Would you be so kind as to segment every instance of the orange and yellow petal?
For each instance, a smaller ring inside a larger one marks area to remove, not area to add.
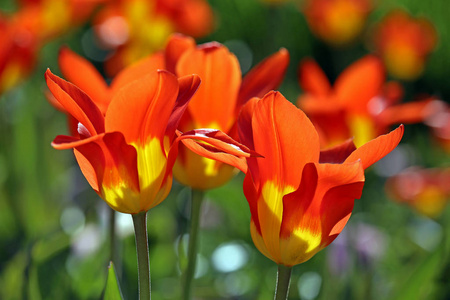
[[[75,85],[86,93],[99,108],[103,114],[105,113],[109,102],[109,88],[101,75],[90,62],[75,53],[68,48],[64,47],[59,50],[58,63],[62,73],[67,80]]]
[[[216,128],[226,132],[231,128],[236,119],[234,113],[241,80],[241,73],[239,64],[237,58],[225,47],[218,43],[211,43],[200,46],[195,49],[185,52],[180,58],[176,67],[176,72],[178,76],[196,74],[200,76],[202,83],[196,94],[192,98],[190,103],[188,109],[195,123],[201,128]],[[218,127],[210,127],[215,124]]]
[[[91,185],[108,204],[115,210],[125,213],[137,213],[144,211],[140,204],[140,186],[137,165],[137,152],[133,146],[126,144],[124,137],[121,133],[115,132],[100,136],[94,141],[86,143],[75,148],[75,154],[80,167],[87,180]]]
[[[378,137],[372,140],[358,148],[352,153],[349,156],[344,162],[353,162],[359,160],[361,160],[364,170],[382,158],[394,149],[399,143],[403,135],[404,130],[404,126],[402,125],[388,134],[386,134]]]
[[[288,101],[278,92],[270,92],[255,105],[252,121],[252,126],[254,147],[255,151],[265,158],[258,160],[259,177],[261,181],[271,181],[277,184],[289,186],[297,187],[301,179],[301,173],[299,172],[307,162],[318,162],[320,145],[318,135],[314,127],[304,113]],[[296,165],[296,169],[291,167]]]
[[[81,123],[90,134],[90,135],[94,135],[105,132],[104,117],[100,110],[88,96],[76,86],[62,79],[55,75],[48,69],[45,74],[47,85],[53,95],[59,103],[63,106],[65,111],[70,114]]]
[[[115,94],[110,104],[105,117],[105,127],[108,132],[115,131],[119,131],[123,133],[127,142],[131,144],[138,144],[144,147],[154,138],[158,139],[162,147],[165,133],[167,125],[178,95],[178,82],[176,77],[168,72],[159,70],[151,72],[146,76],[132,82],[121,89]]]
[[[283,48],[277,52],[268,57],[254,67],[244,76],[239,92],[238,102],[236,108],[238,114],[240,109],[249,99],[255,97],[261,98],[267,93],[272,90],[276,90],[283,79],[289,63],[289,52]]]

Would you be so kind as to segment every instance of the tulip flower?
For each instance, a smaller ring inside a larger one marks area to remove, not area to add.
[[[402,123],[414,123],[421,122],[434,113],[431,103],[434,98],[428,97],[422,100],[406,103],[398,103],[403,93],[401,86],[395,82],[385,82],[385,74],[383,65],[380,59],[371,55],[367,55],[351,65],[340,74],[332,87],[326,76],[317,63],[309,59],[303,61],[299,68],[299,82],[304,92],[298,99],[298,105],[311,119],[319,131],[322,146],[327,147],[335,145],[344,141],[349,138],[354,137],[356,146],[360,146],[374,138],[378,135],[386,133],[391,125]]]
[[[424,18],[414,18],[406,12],[402,10],[394,10],[385,16],[375,28],[374,33],[374,45],[377,51],[383,59],[389,73],[400,79],[409,80],[413,80],[419,77],[422,73],[425,67],[426,59],[436,46],[437,42],[437,34],[431,22]]]
[[[360,198],[365,179],[364,170],[393,150],[399,143],[403,135],[403,125],[390,133],[370,141],[357,149],[351,140],[335,147],[320,152],[319,136],[313,125],[302,111],[295,107],[278,92],[271,91],[261,99],[254,97],[242,109],[239,121],[239,132],[240,140],[264,158],[247,157],[248,167],[244,181],[244,193],[249,204],[251,215],[251,224],[250,228],[253,241],[260,252],[280,266],[276,299],[287,299],[279,293],[287,293],[291,267],[306,261],[331,243],[343,229],[353,211],[354,199]],[[213,151],[208,157],[220,159]]]
[[[336,46],[343,46],[352,42],[363,30],[368,15],[372,8],[372,4],[370,0],[307,0],[303,5],[302,11],[305,15],[308,25],[312,32],[321,39],[330,44]]]
[[[200,45],[184,52],[177,61],[175,69],[178,76],[195,73],[202,77],[202,84],[188,106],[187,111],[180,124],[180,130],[184,132],[197,128],[215,128],[237,139],[236,124],[239,112],[243,104],[252,97],[257,96],[261,97],[270,90],[278,87],[288,66],[289,58],[288,52],[283,48],[256,66],[241,80],[241,71],[237,59],[226,47],[218,43],[209,43],[204,45]],[[235,173],[233,168],[216,161],[206,159],[181,146],[179,156],[174,167],[174,176],[180,182],[195,189],[203,190],[218,187],[229,181]]]
[[[202,37],[209,33],[213,26],[213,12],[206,0],[177,0],[173,1],[165,0],[117,0],[111,2],[102,9],[94,19],[96,33],[104,47],[116,50],[113,55],[106,63],[105,69],[111,77],[123,68],[153,52],[163,49],[170,35],[175,31],[195,37]]]
[[[450,168],[425,169],[414,167],[406,170],[388,179],[386,183],[386,190],[388,195],[394,200],[400,203],[404,203],[408,204],[420,213],[431,218],[435,218],[440,215],[450,200]]]
[[[252,216],[251,232],[255,244],[260,251],[278,264],[291,266],[304,262],[332,242],[344,227],[352,211],[354,198],[360,198],[364,181],[364,170],[394,149],[400,141],[403,134],[403,125],[387,135],[379,137],[356,149],[351,141],[321,152],[317,131],[303,112],[292,105],[278,92],[270,92],[260,100],[254,99],[243,108],[242,117],[239,127],[241,140],[262,155],[265,159],[248,159],[248,170],[244,183],[244,192],[249,203]]]

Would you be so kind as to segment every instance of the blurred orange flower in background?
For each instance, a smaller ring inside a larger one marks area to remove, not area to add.
[[[29,15],[25,13],[18,13],[10,16],[0,15],[0,30],[2,34],[0,36],[0,94],[13,87],[23,78],[29,75],[35,64],[37,57],[37,52],[40,46],[40,41],[34,27],[34,23],[33,14]]]
[[[239,134],[242,142],[263,156],[263,158],[247,158],[248,168],[244,182],[244,193],[250,206],[251,218],[251,234],[256,247],[266,256],[278,264],[291,266],[305,262],[335,239],[343,229],[353,211],[354,199],[360,198],[365,179],[364,170],[394,149],[401,140],[403,133],[403,125],[386,135],[377,138],[357,149],[350,140],[336,147],[320,152],[319,137],[313,125],[302,111],[290,103],[278,92],[270,92],[261,99],[253,98],[243,108],[239,122]]]
[[[364,29],[367,17],[372,9],[372,0],[305,0],[301,9],[305,15],[309,27],[316,36],[328,43],[335,46],[343,46],[352,42],[359,36]]]
[[[386,183],[386,190],[388,195],[394,200],[400,203],[406,203],[422,214],[432,218],[438,217],[445,208],[450,199],[450,168],[423,169],[416,167],[412,167],[388,179]]]
[[[420,101],[398,104],[403,94],[403,88],[396,82],[385,82],[385,70],[380,59],[371,55],[367,55],[351,65],[341,73],[332,87],[325,74],[315,61],[306,58],[299,66],[299,83],[305,93],[298,97],[298,105],[308,116],[315,125],[319,133],[323,147],[332,146],[354,136],[356,146],[360,146],[381,134],[388,132],[390,125],[402,123],[414,123],[421,122],[433,113],[433,107],[429,104],[433,101],[431,97]]]
[[[397,9],[386,15],[374,29],[373,38],[373,42],[377,52],[381,55],[390,74],[400,79],[409,80],[413,80],[419,77],[423,72],[428,55],[433,51],[436,46],[438,38],[436,31],[432,23],[423,17],[415,18],[405,11]]]
[[[19,13],[23,11],[29,11],[29,14],[33,13],[38,21],[35,25],[36,26],[35,30],[39,33],[40,37],[44,41],[55,37],[87,21],[88,19],[99,4],[107,2],[111,0],[20,0],[19,3],[20,4]]]
[[[94,20],[96,32],[102,45],[109,49],[114,49],[115,53],[106,63],[106,70],[108,75],[112,76],[125,67],[151,53],[163,49],[170,35],[174,32],[179,32],[196,38],[204,36],[213,30],[213,12],[206,0],[113,0],[97,14]]]
[[[10,15],[0,15],[0,29],[2,33],[0,36],[0,94],[16,85],[22,79],[28,76],[33,69],[36,62],[39,50],[49,41],[71,29],[75,26],[85,22],[93,11],[99,4],[109,0],[21,0],[18,11]]]

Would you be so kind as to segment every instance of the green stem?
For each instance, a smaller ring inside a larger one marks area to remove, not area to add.
[[[188,257],[188,261],[186,270],[183,277],[183,300],[190,300],[192,296],[192,283],[195,273],[196,261],[197,257],[198,237],[200,218],[201,207],[203,198],[203,192],[198,190],[192,190],[191,209],[190,231],[189,234]]]
[[[112,209],[108,207],[109,213],[109,231],[110,251],[110,258],[109,260],[113,262],[117,267],[116,254],[116,243],[115,224],[115,211]]]
[[[150,291],[150,275],[149,252],[148,248],[147,225],[147,212],[143,212],[138,214],[132,215],[134,225],[138,264],[139,300],[148,300],[151,298]]]
[[[283,265],[278,265],[277,283],[276,288],[274,300],[286,300],[288,296],[291,276],[292,267],[287,267]]]

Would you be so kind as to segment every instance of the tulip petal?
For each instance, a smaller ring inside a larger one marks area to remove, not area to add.
[[[351,215],[353,208],[355,199],[361,198],[364,182],[362,181],[339,186],[332,188],[325,194],[321,207],[321,213],[323,214],[322,223],[322,247],[328,246],[342,231]]]
[[[165,49],[165,62],[166,70],[176,74],[176,65],[182,54],[188,50],[194,49],[196,46],[195,40],[191,37],[176,33],[171,35]]]
[[[75,85],[87,94],[91,99],[99,108],[104,113],[109,103],[109,88],[102,76],[89,61],[80,56],[66,47],[62,47],[59,52],[58,63],[62,73],[67,80]]]
[[[310,206],[315,194],[318,180],[318,173],[314,163],[309,163],[304,166],[302,173],[302,180],[297,190],[283,197],[283,219],[280,231],[280,236],[286,238],[291,235],[292,231],[300,225],[305,212]]]
[[[239,91],[238,102],[236,106],[236,111],[239,112],[240,108],[250,99],[254,97],[262,97],[271,90],[276,90],[284,78],[289,62],[289,53],[284,47],[277,52],[268,57],[261,62],[249,71],[244,77]]]
[[[321,151],[320,154],[319,162],[322,163],[331,163],[340,164],[344,162],[350,154],[356,150],[356,147],[354,143],[353,144],[353,139],[348,139],[348,140],[339,145],[326,149]]]
[[[99,136],[96,140],[77,147],[75,153],[77,160],[84,175],[91,185],[112,208],[121,212],[127,213],[140,211],[139,192],[139,177],[137,167],[137,154],[136,150],[133,146],[126,144],[125,140],[122,134],[118,132],[114,132]]]
[[[311,162],[318,162],[319,158],[319,138],[314,127],[304,113],[287,100],[278,92],[269,92],[266,96],[257,103],[253,114],[252,125],[253,136],[255,151],[262,155],[266,159],[258,161],[259,177],[265,181],[273,181],[281,185],[297,188],[301,180],[301,171],[306,163]]]
[[[159,69],[165,69],[164,58],[163,53],[156,53],[142,59],[127,67],[121,71],[116,75],[111,83],[111,89],[113,94],[123,87],[132,82],[146,76],[151,73]]]
[[[105,131],[104,126],[104,117],[98,108],[86,94],[74,85],[51,73],[50,69],[46,69],[45,76],[48,87],[58,102],[64,107],[65,111],[71,115],[81,123],[84,125],[91,135],[95,135],[99,133],[103,133]]]
[[[331,242],[329,236],[331,231],[333,240],[339,233],[338,229],[342,230],[352,210],[354,199],[360,198],[364,181],[364,173],[361,163],[357,162],[342,164],[307,164],[303,170],[302,181],[298,189],[283,197],[283,223],[280,231],[281,253],[283,264],[290,266],[304,262]],[[336,192],[348,191],[348,195]],[[358,186],[353,186],[356,182]]]
[[[193,74],[198,74],[203,82],[197,92],[193,97],[188,107],[189,111],[196,123],[196,127],[205,128],[212,127],[226,132],[231,128],[235,121],[234,111],[241,82],[241,74],[239,64],[236,57],[225,47],[218,43],[210,43],[198,47],[190,51],[185,52],[180,58],[176,68],[176,72],[178,76]]]
[[[367,103],[380,92],[385,80],[385,71],[381,60],[375,56],[367,55],[351,65],[338,77],[334,85],[334,90],[341,104],[347,107],[348,110],[361,113],[367,111]]]
[[[399,143],[403,135],[404,130],[404,126],[400,125],[398,128],[392,131],[388,134],[380,136],[374,139],[363,145],[350,154],[350,156],[344,162],[352,162],[360,159],[363,167],[365,169],[372,165],[374,163],[382,158],[394,149]]]
[[[59,135],[52,141],[51,145],[56,149],[60,150],[71,149],[96,140],[99,139],[99,135],[92,136],[87,138],[81,139],[78,137],[69,136],[63,135]]]
[[[425,100],[395,105],[387,108],[381,112],[378,118],[385,126],[389,126],[395,124],[404,123],[408,124],[421,122],[431,115],[432,115],[433,111],[428,108],[433,107],[429,104],[434,100],[430,99]]]
[[[238,122],[238,130],[239,138],[240,142],[247,146],[251,149],[254,149],[253,135],[252,126],[252,118],[256,103],[261,99],[257,98],[252,98],[243,106],[239,115]],[[260,184],[259,175],[257,160],[254,158],[247,158],[248,169],[252,176],[256,189],[259,189],[259,182]]]
[[[253,137],[252,124],[252,119],[256,104],[257,104],[260,99],[258,98],[252,98],[243,106],[240,112],[238,120],[238,132],[240,141],[244,144],[253,149],[254,149]]]
[[[169,138],[170,142],[174,138],[175,132],[192,96],[194,95],[197,90],[199,86],[201,81],[199,75],[189,75],[179,78],[178,77],[179,90],[178,95],[175,106],[169,119],[168,125],[166,129],[166,134]]]
[[[246,175],[243,182],[243,191],[249,205],[250,211],[254,225],[260,235],[261,231],[257,207],[257,204],[259,196],[257,188],[255,185],[255,181],[253,180],[252,175],[251,173],[246,173]]]
[[[317,96],[327,96],[331,90],[331,86],[329,81],[326,75],[317,63],[312,59],[306,59],[301,62],[299,66],[298,73],[299,83],[301,87],[305,92],[313,94]]]
[[[178,82],[176,77],[170,73],[166,71],[159,70],[132,82],[121,89],[116,93],[111,102],[105,117],[106,128],[108,132],[115,131],[121,131],[124,135],[127,143],[138,143],[145,144],[150,139],[154,137],[162,140],[178,94]]]
[[[247,170],[247,164],[245,158],[251,156],[256,157],[260,155],[232,139],[227,135],[219,130],[207,129],[196,129],[198,130],[193,130],[180,135],[176,142],[182,141],[184,145],[196,153],[207,158],[214,159],[238,168],[245,173]],[[174,154],[170,153],[169,161]]]

